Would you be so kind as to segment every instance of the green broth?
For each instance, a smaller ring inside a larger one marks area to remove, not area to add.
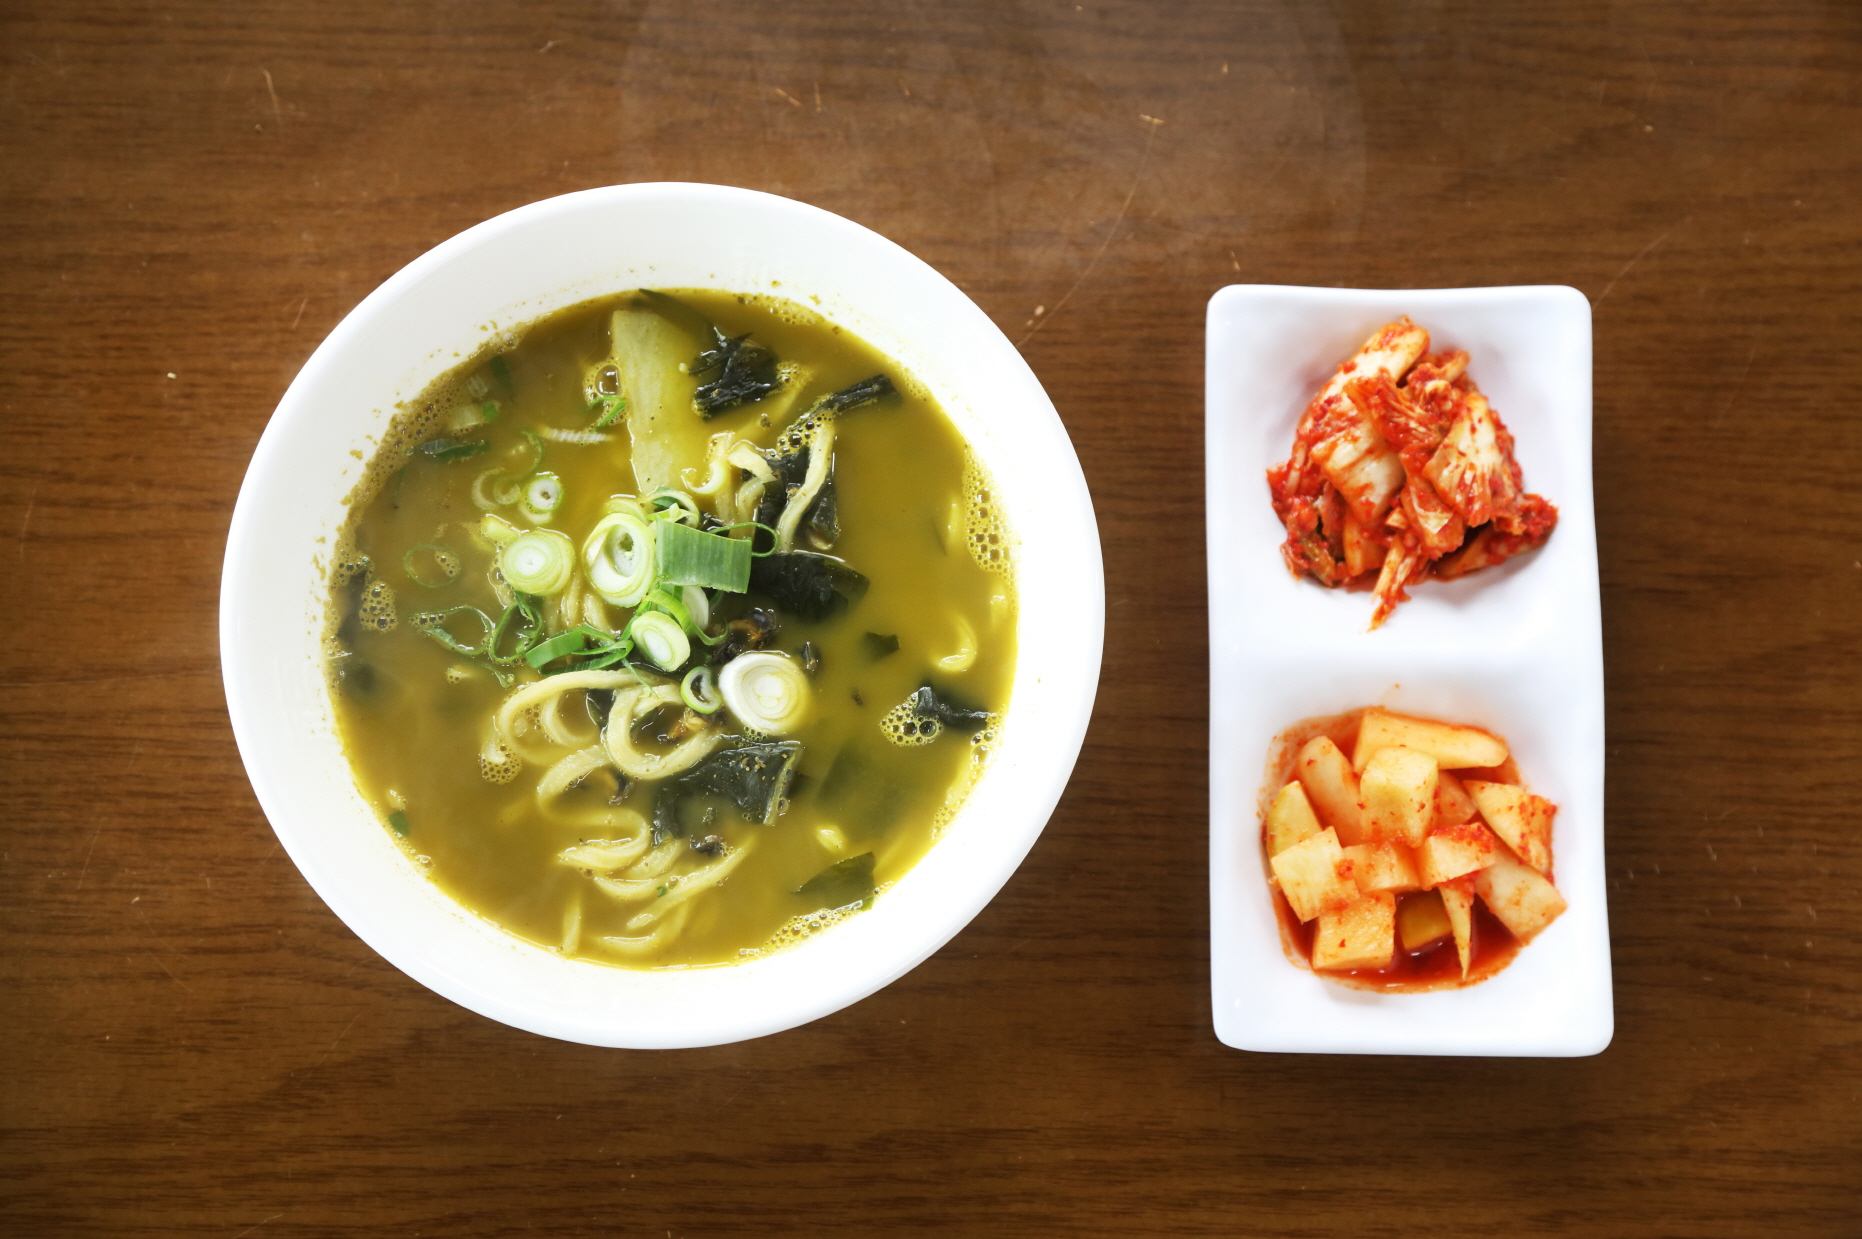
[[[728,963],[796,940],[853,910],[826,908],[797,890],[836,861],[872,853],[878,897],[924,854],[983,766],[994,722],[973,737],[949,728],[929,744],[897,744],[882,721],[924,683],[954,702],[998,716],[1007,707],[1014,662],[1014,594],[1007,560],[974,550],[1000,531],[980,475],[954,427],[909,376],[861,341],[790,301],[705,292],[678,292],[678,299],[732,337],[745,334],[806,375],[778,392],[705,421],[689,406],[664,431],[669,457],[703,475],[707,440],[726,430],[768,448],[792,418],[817,398],[879,373],[891,377],[899,395],[837,418],[832,453],[840,532],[830,551],[870,579],[866,594],[839,614],[812,621],[784,611],[771,648],[799,658],[806,642],[819,654],[807,721],[789,737],[802,745],[787,810],[767,825],[750,822],[726,803],[701,796],[685,807],[690,836],[719,835],[736,866],[724,882],[690,899],[678,933],[649,951],[609,949],[643,906],[611,899],[587,871],[558,862],[563,849],[612,833],[590,823],[652,816],[654,783],[635,779],[617,804],[615,777],[598,771],[545,808],[535,791],[546,765],[528,761],[512,782],[492,783],[480,771],[489,720],[511,693],[539,676],[520,664],[512,687],[421,632],[412,615],[471,605],[495,620],[501,609],[490,579],[496,552],[483,538],[473,485],[488,469],[521,469],[536,452],[525,432],[585,430],[594,419],[585,382],[609,354],[609,316],[634,295],[586,303],[537,321],[507,351],[475,357],[441,379],[396,418],[353,501],[332,592],[331,663],[337,719],[358,786],[404,846],[454,899],[515,935],[573,955],[632,967]],[[625,423],[604,443],[545,443],[542,466],[562,479],[563,503],[544,523],[581,546],[610,496],[638,493]],[[669,890],[718,860],[689,847],[664,874]],[[712,630],[765,599],[719,596]],[[458,576],[439,585],[433,550],[436,544],[455,558]],[[588,737],[596,733],[577,693],[562,708]],[[464,445],[451,460],[419,449],[445,437]],[[697,378],[668,375],[687,404]],[[522,530],[532,527],[509,505],[495,510]],[[553,632],[575,619],[546,612]],[[368,622],[368,613],[395,615],[394,624]]]

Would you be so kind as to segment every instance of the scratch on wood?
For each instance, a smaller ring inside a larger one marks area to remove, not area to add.
[[[251,1226],[240,1232],[232,1239],[241,1239],[255,1230],[271,1221],[283,1216],[283,1213],[272,1215]]]
[[[357,1012],[319,1059],[313,1066],[312,1071],[320,1068],[341,1041],[353,1027],[360,1018],[361,1012]]]
[[[25,559],[28,527],[36,502],[37,482],[29,493],[28,500],[17,537],[19,559],[23,563]]]
[[[293,330],[298,326],[308,301],[308,293],[300,301],[293,319],[291,326]]]
[[[279,100],[275,90],[272,76],[267,69],[261,68],[265,80],[275,119],[275,123],[282,125],[282,115]]]
[[[1593,302],[1593,308],[1605,299],[1621,279],[1645,257],[1670,237],[1692,217],[1690,215],[1653,240],[1627,262],[1617,273]]]
[[[801,102],[779,87],[774,88],[776,94],[792,105],[798,108],[804,107]]]
[[[193,990],[175,974],[168,967],[158,956],[151,954],[150,958],[179,986],[192,996]]]
[[[1089,264],[1066,292],[1055,304],[1052,311],[1038,320],[1016,343],[1018,350],[1044,326],[1056,317],[1078,289],[1092,273],[1102,258],[1127,213],[1148,166],[1148,161],[1157,130],[1163,122],[1156,118],[1140,114],[1140,119],[1147,123],[1147,139],[1141,155],[1140,164],[1118,213]]]

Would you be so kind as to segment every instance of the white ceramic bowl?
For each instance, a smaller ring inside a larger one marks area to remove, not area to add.
[[[964,294],[925,263],[872,231],[822,210],[770,195],[718,186],[670,183],[608,187],[537,202],[475,226],[413,261],[358,305],[313,354],[282,399],[253,456],[231,525],[222,584],[220,645],[230,717],[255,793],[280,840],[320,897],[367,943],[410,976],[461,1005],[520,1028],[581,1043],[645,1048],[714,1045],[776,1032],[838,1010],[897,978],[950,939],[1000,890],[1043,828],[1074,766],[1096,691],[1103,627],[1103,574],[1091,501],[1072,446],[1050,400],[1015,348]],[[340,747],[320,665],[328,551],[345,512],[343,502],[395,407],[499,331],[591,297],[643,286],[767,292],[802,301],[866,340],[925,383],[996,479],[1000,503],[1017,543],[1020,652],[998,752],[945,835],[875,906],[790,950],[727,967],[645,972],[570,960],[512,937],[449,899],[397,850],[356,789]]]
[[[1612,1037],[1613,1011],[1603,846],[1604,734],[1601,632],[1591,478],[1591,319],[1583,294],[1562,286],[1395,291],[1233,285],[1218,292],[1208,307],[1206,435],[1211,641],[1211,965],[1215,1028],[1221,1041],[1243,1049],[1318,1052],[1560,1056],[1598,1053]],[[1295,722],[1371,704],[1489,728],[1509,741],[1526,784],[1555,803],[1554,872],[1569,909],[1496,976],[1463,990],[1386,994],[1344,988],[1288,961],[1282,948],[1260,846],[1261,797],[1270,740]],[[1558,505],[1559,525],[1541,551],[1456,582],[1424,582],[1377,631],[1366,631],[1374,604],[1370,594],[1329,590],[1289,575],[1277,550],[1286,535],[1270,505],[1264,470],[1288,457],[1299,415],[1322,384],[1378,327],[1405,313],[1432,333],[1432,347],[1468,349],[1471,375],[1514,434],[1527,488]]]

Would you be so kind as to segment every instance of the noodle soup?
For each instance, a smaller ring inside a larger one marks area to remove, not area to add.
[[[724,964],[774,950],[866,907],[930,848],[986,761],[1014,672],[1015,601],[1008,544],[983,473],[930,397],[885,357],[799,305],[771,298],[641,291],[561,310],[445,376],[397,416],[354,496],[332,577],[329,667],[337,720],[358,786],[393,835],[457,901],[516,935],[572,956],[627,966]]]

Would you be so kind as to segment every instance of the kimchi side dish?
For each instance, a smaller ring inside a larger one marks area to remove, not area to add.
[[[1567,908],[1553,882],[1552,826],[1557,806],[1525,789],[1504,740],[1486,731],[1371,709],[1299,725],[1276,739],[1272,787],[1278,787],[1264,816],[1263,843],[1284,941],[1289,954],[1329,978],[1364,989],[1417,990],[1461,987],[1494,975]]]
[[[1452,581],[1543,545],[1556,523],[1558,510],[1541,496],[1525,492],[1511,434],[1468,375],[1469,355],[1460,349],[1431,354],[1429,333],[1405,316],[1377,331],[1331,378],[1303,412],[1289,459],[1267,471],[1274,510],[1288,532],[1281,551],[1290,570],[1330,587],[1371,585],[1377,600],[1370,627],[1377,628],[1408,595],[1405,588],[1431,577]]]

